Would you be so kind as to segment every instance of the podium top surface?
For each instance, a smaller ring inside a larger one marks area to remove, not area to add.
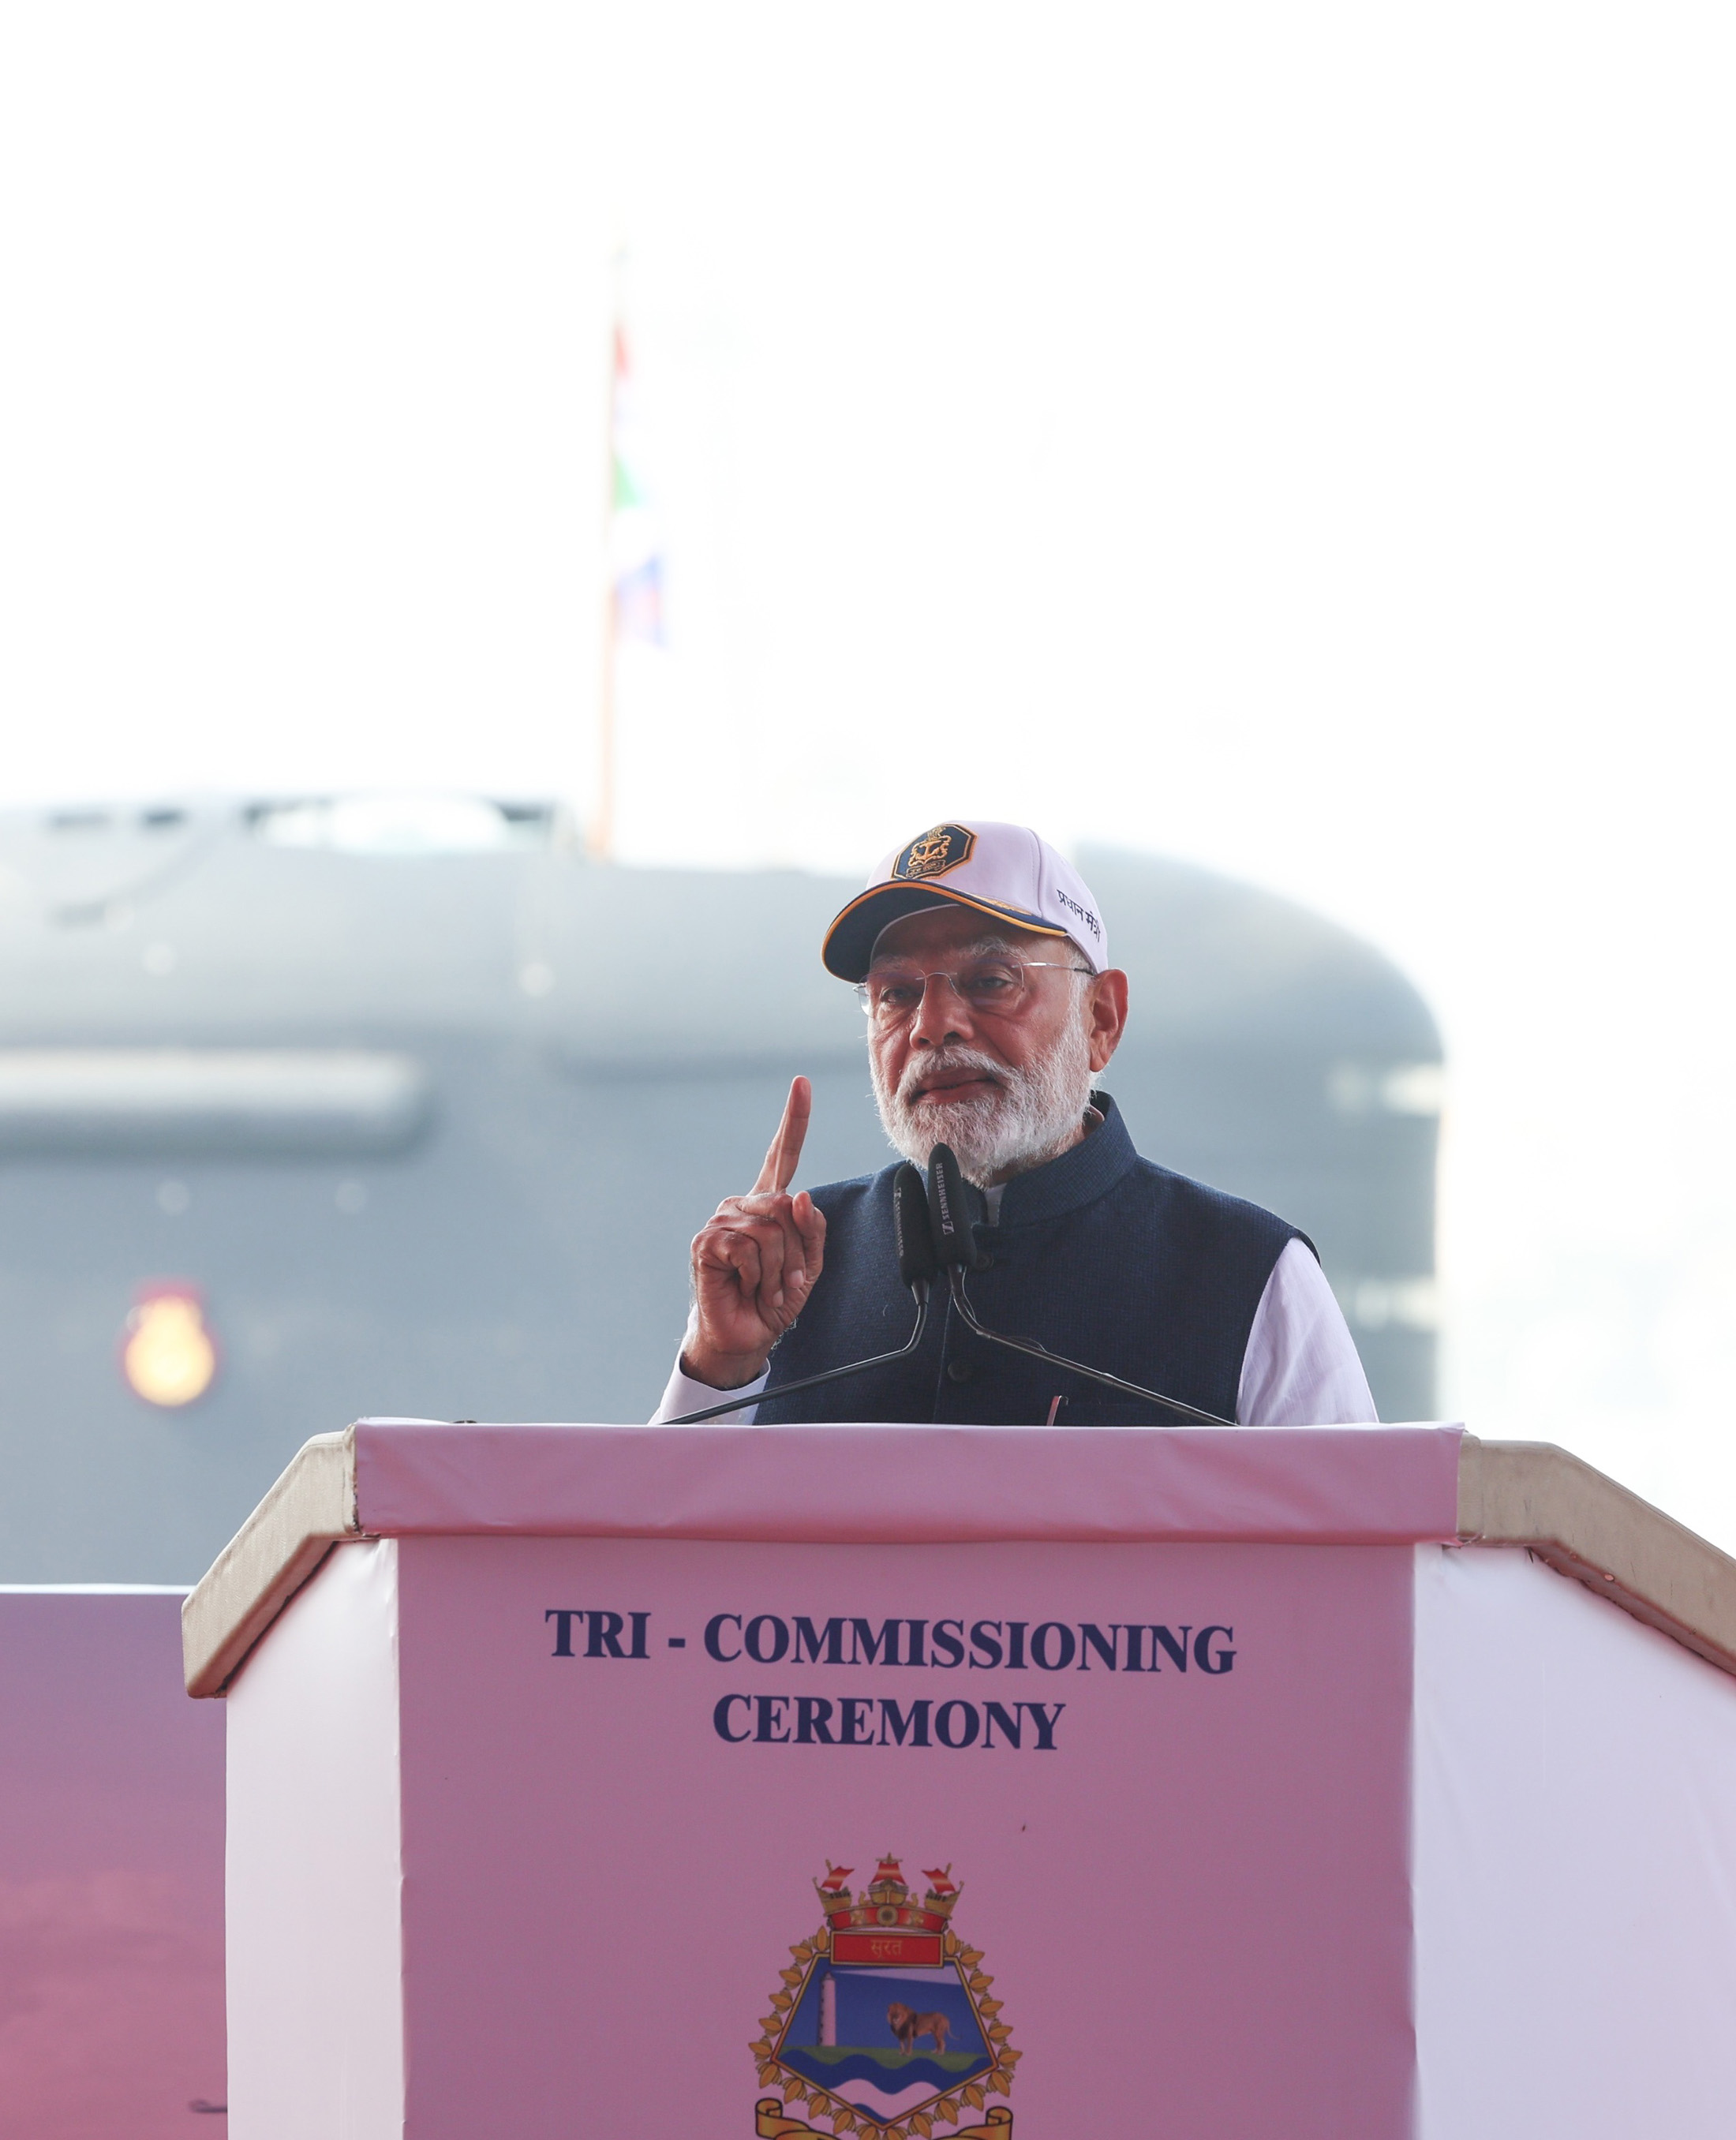
[[[837,1543],[962,1543],[976,1540],[1302,1539],[1387,1543],[1456,1534],[1459,1428],[1291,1430],[1024,1428],[915,1426],[491,1426],[368,1420],[353,1428],[357,1522],[370,1534],[512,1534]]]
[[[335,1544],[367,1538],[437,1534],[930,1544],[991,1541],[1522,1544],[1726,1669],[1736,1671],[1736,1562],[1567,1453],[1543,1445],[1483,1443],[1453,1426],[1301,1429],[1054,1429],[870,1425],[687,1428],[366,1420],[307,1443],[184,1604],[183,1633],[189,1692],[218,1695],[283,1607]]]

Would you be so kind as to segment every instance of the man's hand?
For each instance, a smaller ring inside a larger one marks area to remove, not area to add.
[[[806,1077],[793,1079],[783,1115],[752,1193],[726,1199],[691,1245],[695,1308],[689,1339],[682,1356],[682,1370],[692,1378],[723,1390],[752,1382],[764,1371],[772,1347],[799,1314],[821,1271],[826,1221],[805,1190],[792,1198],[786,1192],[800,1157],[812,1110],[812,1088]]]

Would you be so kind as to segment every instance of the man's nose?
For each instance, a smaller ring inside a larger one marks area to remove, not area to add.
[[[909,1038],[914,1044],[940,1045],[950,1039],[965,1037],[971,1030],[968,1005],[947,972],[935,972],[925,976],[922,1000],[912,1018]]]

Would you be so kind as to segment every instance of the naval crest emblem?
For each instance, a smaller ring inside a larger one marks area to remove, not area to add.
[[[944,874],[967,862],[975,843],[975,836],[968,827],[954,823],[943,823],[929,829],[902,849],[892,864],[891,876],[895,881],[919,881]]]
[[[979,1950],[964,1942],[951,1921],[962,1891],[948,1868],[925,1872],[926,1892],[919,1897],[905,1878],[898,1858],[885,1856],[859,1897],[848,1885],[854,1868],[832,1866],[816,1885],[823,1918],[819,1931],[795,1945],[752,2049],[763,2090],[755,2111],[756,2140],[802,2140],[802,2136],[858,2134],[887,2140],[1013,2140],[1013,2111],[1005,2102],[1018,2059]]]

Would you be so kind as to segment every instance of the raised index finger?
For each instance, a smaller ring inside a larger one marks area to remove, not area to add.
[[[808,1079],[799,1075],[793,1079],[778,1130],[771,1143],[753,1193],[782,1193],[798,1165],[812,1110],[812,1087]]]

